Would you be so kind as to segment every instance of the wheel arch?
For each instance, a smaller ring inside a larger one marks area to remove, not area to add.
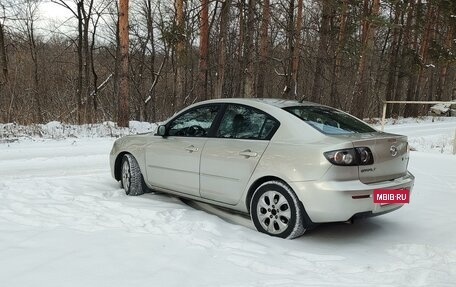
[[[114,167],[114,171],[115,179],[119,181],[120,179],[121,181],[121,168],[123,156],[126,154],[130,154],[129,152],[125,152],[125,151],[118,154],[115,160]]]
[[[279,181],[288,186],[291,190],[291,191],[295,193],[298,201],[298,204],[301,205],[302,210],[303,222],[307,230],[311,230],[317,226],[317,224],[312,221],[309,216],[303,203],[294,190],[291,185],[281,178],[276,176],[272,176],[268,175],[269,176],[264,176],[257,179],[251,185],[248,190],[245,202],[248,213],[250,214],[250,203],[254,193],[257,188],[264,183],[270,181]]]
[[[264,183],[270,181],[274,181],[274,180],[283,182],[285,184],[291,188],[289,184],[284,180],[276,176],[264,176],[255,180],[250,186],[248,190],[245,202],[247,210],[250,214],[250,203],[253,196],[253,194],[258,187]]]

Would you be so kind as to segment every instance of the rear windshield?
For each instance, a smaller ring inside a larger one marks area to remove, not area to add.
[[[297,106],[284,108],[287,111],[298,117],[321,132],[328,134],[334,134],[332,135],[340,134],[363,133],[375,132],[377,131],[365,123],[346,113],[332,108],[321,106]]]

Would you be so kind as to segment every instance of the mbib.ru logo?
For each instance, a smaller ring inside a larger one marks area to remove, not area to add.
[[[377,189],[379,190],[374,190],[374,203],[382,204],[404,204],[409,203],[410,199],[410,191],[406,189],[395,190],[381,189]]]

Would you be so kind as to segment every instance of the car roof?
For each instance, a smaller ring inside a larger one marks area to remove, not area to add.
[[[304,101],[302,102],[294,100],[281,99],[275,98],[226,98],[222,99],[215,99],[204,102],[212,102],[233,103],[244,104],[249,105],[253,103],[261,103],[273,106],[280,108],[284,108],[294,106],[323,106],[316,103]]]

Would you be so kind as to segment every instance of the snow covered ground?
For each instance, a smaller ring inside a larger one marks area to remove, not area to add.
[[[410,120],[387,126],[386,131],[408,134],[413,147],[418,150],[411,153],[410,170],[417,176],[411,203],[397,211],[380,217],[363,220],[351,225],[341,223],[322,225],[298,239],[290,241],[269,237],[244,226],[229,223],[214,215],[192,208],[175,198],[160,194],[149,194],[139,197],[127,197],[110,175],[108,163],[108,155],[114,139],[91,134],[56,137],[61,139],[45,139],[32,136],[17,136],[0,144],[0,286],[10,287],[23,286],[210,286],[456,286],[456,155],[451,154],[451,144],[456,127],[456,121]],[[56,122],[53,127],[59,129]]]

